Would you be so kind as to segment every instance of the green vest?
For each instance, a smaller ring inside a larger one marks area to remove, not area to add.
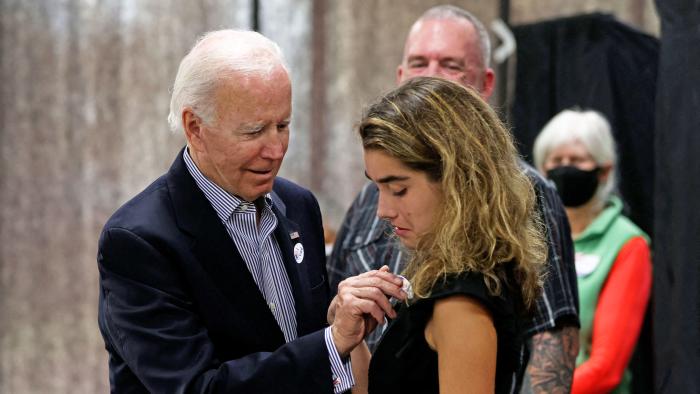
[[[577,278],[580,305],[579,316],[581,325],[580,332],[580,349],[577,361],[577,366],[586,361],[590,356],[593,321],[601,289],[606,281],[610,270],[621,248],[633,237],[642,236],[649,242],[647,235],[627,218],[622,215],[622,201],[616,197],[612,197],[609,204],[581,234],[574,241]],[[627,368],[620,384],[613,392],[617,393],[626,393],[630,392],[631,374]]]

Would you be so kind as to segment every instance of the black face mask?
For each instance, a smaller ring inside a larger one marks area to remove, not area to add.
[[[565,207],[578,207],[589,201],[595,193],[598,187],[598,175],[600,171],[600,166],[588,171],[580,169],[574,166],[560,166],[548,171],[546,176],[555,183],[557,190]]]

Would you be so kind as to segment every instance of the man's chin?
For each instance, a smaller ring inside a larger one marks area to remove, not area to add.
[[[274,182],[274,178],[273,180],[257,185],[249,191],[248,196],[253,197],[248,201],[253,201],[257,199],[266,195],[272,191]],[[243,197],[247,200],[249,198]]]

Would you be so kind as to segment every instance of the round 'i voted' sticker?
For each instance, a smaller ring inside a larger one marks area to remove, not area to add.
[[[300,264],[303,260],[304,256],[304,249],[302,244],[301,243],[297,243],[294,247],[294,255],[295,261]]]

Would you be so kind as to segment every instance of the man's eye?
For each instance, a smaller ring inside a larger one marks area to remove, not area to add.
[[[408,64],[409,68],[421,68],[426,67],[426,63],[424,62],[411,62]]]
[[[252,136],[260,134],[263,130],[263,128],[261,127],[259,128],[253,128],[245,129],[244,134]]]
[[[392,195],[399,197],[405,195],[407,191],[407,188],[404,188],[398,191],[392,192]]]
[[[289,123],[281,123],[277,125],[278,130],[285,130],[289,128]]]

